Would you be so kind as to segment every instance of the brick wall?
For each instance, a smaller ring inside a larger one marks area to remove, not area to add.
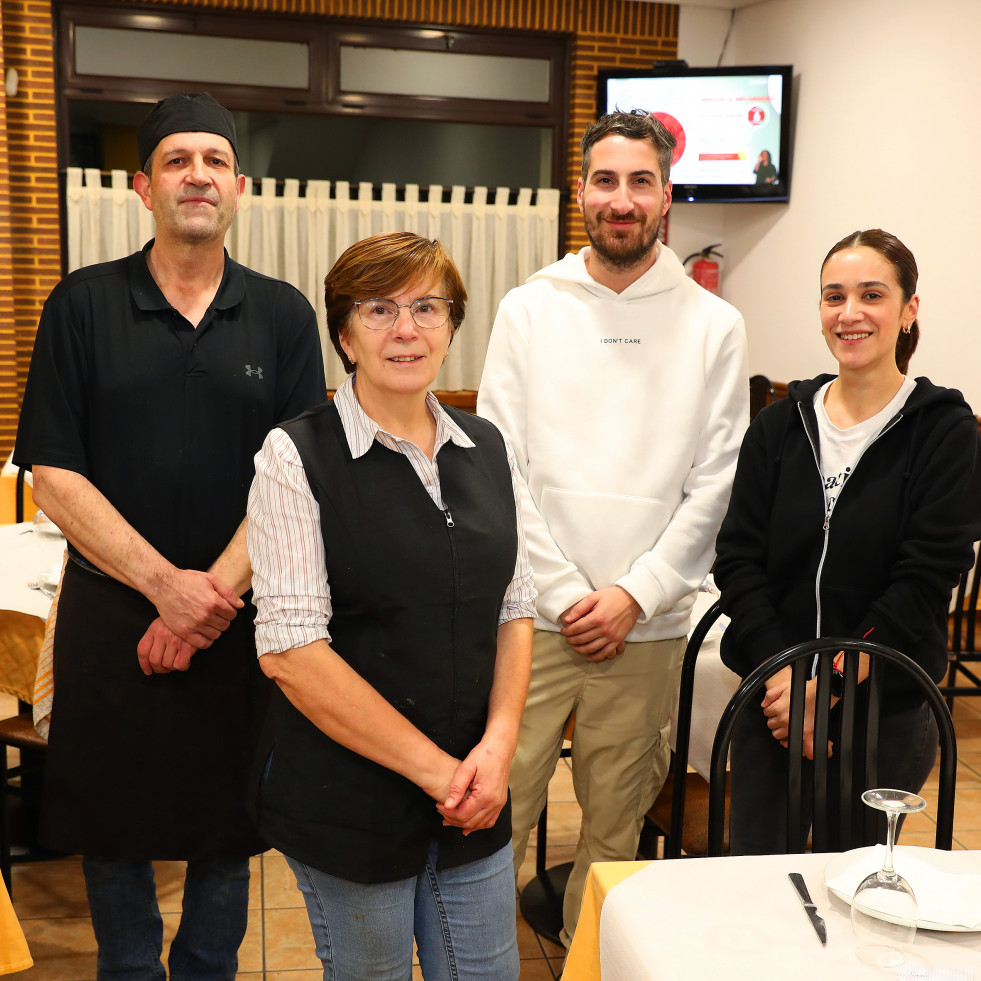
[[[41,303],[60,276],[60,238],[56,152],[54,69],[50,0],[2,0],[1,6],[3,70],[17,69],[20,87],[15,97],[0,96],[0,211],[0,342],[0,457],[5,459],[11,448]],[[12,394],[7,387],[12,379],[15,389]]]
[[[5,459],[11,448],[38,316],[45,297],[60,277],[61,269],[55,114],[55,72],[51,0],[0,0],[0,47],[4,68],[17,68],[21,85],[17,97],[6,99],[0,86],[0,459]],[[678,13],[677,5],[625,0],[159,0],[161,6],[322,16],[340,19],[560,33],[572,37],[568,188],[574,193],[579,171],[578,139],[595,114],[595,72],[602,67],[648,67],[653,60],[676,57]],[[573,194],[569,205],[566,248],[577,248],[586,243]]]

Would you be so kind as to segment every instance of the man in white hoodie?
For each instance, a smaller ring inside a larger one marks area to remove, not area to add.
[[[688,279],[675,253],[657,241],[658,225],[672,203],[669,171],[676,140],[654,116],[635,111],[604,116],[582,137],[583,162],[577,197],[590,245],[536,273],[502,300],[487,353],[477,411],[496,423],[512,444],[524,481],[522,515],[539,593],[532,680],[511,775],[515,869],[521,866],[529,832],[541,813],[569,714],[576,713],[571,759],[575,788],[583,813],[575,863],[565,894],[563,943],[571,943],[590,862],[635,859],[643,817],[666,778],[669,761],[668,732],[695,591],[712,564],[716,535],[726,509],[739,446],[748,421],[748,376],[744,324],[737,310]]]

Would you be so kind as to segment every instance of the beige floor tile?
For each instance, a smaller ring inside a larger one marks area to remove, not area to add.
[[[901,840],[905,843],[908,835],[917,834],[925,834],[934,835],[936,830],[936,823],[933,817],[927,813],[923,812],[907,815],[901,833]]]
[[[549,783],[548,798],[550,805],[555,802],[575,802],[576,800],[573,784],[571,767],[567,761],[560,759],[556,767],[555,773]]]
[[[903,845],[934,848],[936,843],[935,830],[909,830],[904,828],[901,834],[899,843]]]
[[[967,697],[959,697],[955,698],[952,716],[956,724],[965,719],[974,719],[981,718],[981,697],[977,696],[971,696]]]
[[[516,924],[518,952],[521,959],[530,958],[535,958],[543,956],[543,951],[534,932],[519,913]]]
[[[79,859],[73,858],[18,864],[12,865],[12,890],[14,907],[19,918],[40,918],[62,916],[87,917],[89,912],[84,880]]]
[[[88,915],[81,917],[65,917],[22,920],[21,924],[35,963],[34,967],[17,975],[18,981],[94,981],[96,974],[97,947]]]
[[[981,831],[981,788],[958,788],[955,801],[954,824],[955,833],[959,831]]]
[[[550,844],[547,850],[547,867],[573,861],[575,856],[575,845],[558,845]],[[518,889],[521,890],[536,873],[537,849],[529,848],[516,878]]]
[[[549,845],[575,845],[578,840],[582,814],[581,810],[578,804],[574,802],[557,802],[549,804],[547,813],[548,839]]]
[[[263,898],[264,908],[268,910],[273,909],[304,907],[304,901],[296,882],[295,876],[282,855],[272,855],[267,853],[263,858]]]
[[[268,971],[285,971],[295,969],[313,970],[321,966],[316,953],[309,920],[305,908],[268,910],[264,912],[266,965]]]
[[[154,862],[154,871],[157,890],[158,905],[162,914],[180,913],[182,909],[183,887],[186,868],[186,862],[168,861]]]
[[[974,850],[981,850],[981,831],[960,831],[955,830],[954,835],[955,842],[962,848]]]
[[[314,970],[278,971],[266,972],[265,976],[265,981],[322,981],[323,975],[322,967]]]
[[[981,752],[981,717],[969,718],[965,717],[956,723],[955,727],[959,754]]]
[[[547,959],[542,958],[534,960],[522,960],[520,968],[520,975],[521,981],[553,981],[553,979],[559,972],[559,964],[555,965],[554,972]]]

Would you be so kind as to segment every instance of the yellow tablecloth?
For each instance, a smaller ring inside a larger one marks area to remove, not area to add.
[[[0,975],[13,973],[25,970],[34,965],[24,936],[13,909],[3,880],[0,877]]]
[[[579,919],[572,945],[568,954],[562,976],[563,981],[601,981],[599,942],[600,914],[604,900],[611,889],[651,863],[646,861],[594,863],[589,870]]]

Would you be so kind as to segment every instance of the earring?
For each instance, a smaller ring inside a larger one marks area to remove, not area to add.
[[[911,332],[911,328],[912,324],[908,322],[908,324],[903,325],[901,329],[903,334],[908,334]]]
[[[443,362],[444,364],[448,357],[448,353],[445,353],[443,357]]]

